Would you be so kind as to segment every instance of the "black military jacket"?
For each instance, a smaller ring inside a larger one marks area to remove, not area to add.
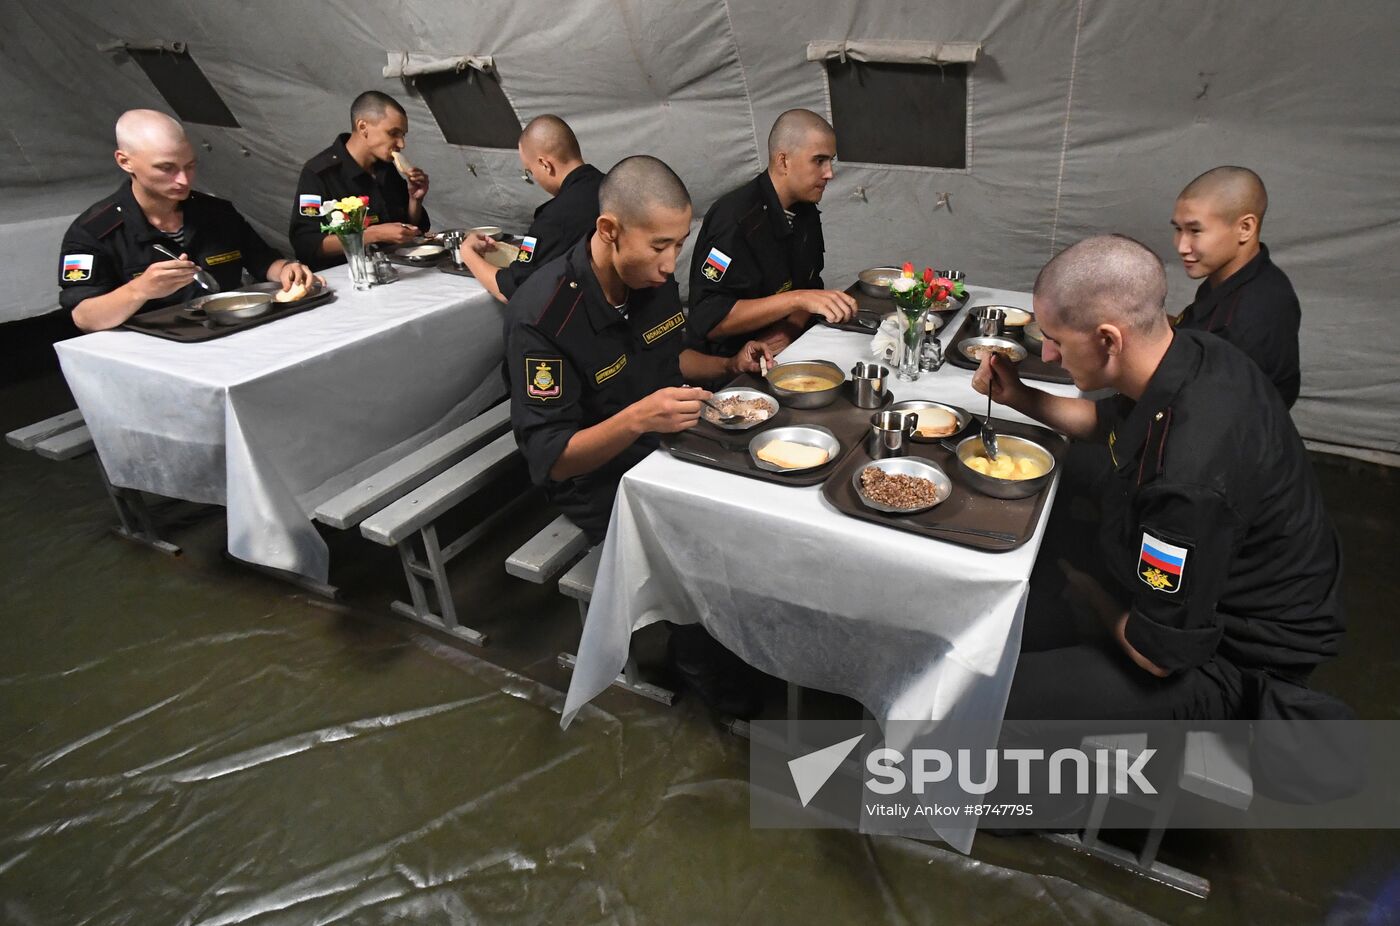
[[[812,203],[796,203],[790,223],[766,170],[751,181],[719,198],[707,212],[698,236],[691,263],[689,324],[692,347],[706,342],[713,327],[723,320],[737,300],[763,298],[793,289],[825,289],[821,275],[824,265],[824,243],[819,209]],[[748,338],[738,337],[710,343],[707,349],[716,354],[733,354]]]
[[[1233,344],[1255,361],[1273,383],[1289,409],[1296,402],[1300,389],[1299,331],[1301,316],[1299,301],[1287,275],[1271,261],[1266,245],[1260,244],[1260,253],[1216,288],[1206,280],[1199,286],[1193,303],[1184,310],[1177,327],[1210,332]]]
[[[172,259],[152,247],[158,243],[176,254],[185,253],[214,276],[222,290],[238,290],[246,269],[256,282],[265,281],[268,268],[281,258],[253,229],[230,202],[194,190],[182,206],[184,244],[179,244],[147,221],[128,182],[84,212],[71,225],[63,238],[58,271],[61,305],[70,312],[86,299],[108,293],[143,273],[150,264]],[[142,312],[184,302],[205,292],[196,282],[164,298],[149,300],[138,312]]]
[[[647,435],[599,470],[558,483],[548,473],[574,434],[603,421],[660,388],[683,385],[679,360],[685,337],[685,319],[674,279],[657,288],[630,292],[626,317],[609,304],[590,266],[589,236],[534,273],[509,302],[506,357],[513,430],[534,482],[545,487],[552,500],[598,543],[604,536],[620,477],[660,443],[656,435]]]
[[[342,255],[329,259],[319,255],[319,248],[326,233],[321,231],[320,207],[323,201],[355,196],[369,196],[368,215],[375,224],[395,222],[407,223],[409,199],[407,183],[391,162],[375,162],[370,173],[363,170],[345,148],[350,133],[343,133],[327,148],[306,162],[299,178],[293,204],[288,235],[298,259],[317,270],[343,263]],[[417,225],[422,232],[429,231],[431,221],[425,208]]]
[[[605,175],[592,165],[584,164],[571,171],[564,179],[557,194],[537,208],[517,259],[496,275],[496,282],[501,293],[509,299],[534,270],[564,253],[581,238],[594,230],[599,213],[598,192]]]
[[[1237,665],[1305,677],[1314,665],[1337,654],[1343,632],[1340,548],[1302,442],[1276,390],[1255,365],[1234,348],[1212,335],[1180,328],[1139,402],[1118,395],[1098,402],[1099,425],[1107,435],[1114,470],[1105,483],[1101,542],[1111,573],[1132,596],[1126,638],[1141,654],[1167,670],[1200,666],[1218,654]]]

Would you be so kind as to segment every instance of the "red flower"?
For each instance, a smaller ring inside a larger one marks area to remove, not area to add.
[[[370,200],[368,196],[362,196],[364,195],[358,197],[361,202],[366,206],[369,204]]]
[[[907,275],[912,275],[914,268],[912,262],[905,262],[902,267],[902,271]]]
[[[937,301],[934,292],[934,286],[928,285],[924,292],[924,298],[927,300]]]
[[[933,280],[933,270],[926,267],[923,272],[922,279],[925,284],[930,284]]]

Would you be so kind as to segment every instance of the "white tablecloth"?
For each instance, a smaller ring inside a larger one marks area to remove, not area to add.
[[[1044,530],[1045,516],[1030,541],[1010,553],[987,553],[842,516],[820,495],[820,487],[796,488],[750,479],[678,460],[659,450],[626,474],[618,493],[563,715],[566,727],[581,707],[607,687],[624,665],[632,632],[656,621],[702,622],[716,638],[756,668],[798,684],[853,697],[883,723],[893,719],[929,721],[960,744],[993,746],[1015,667],[1029,577]],[[788,348],[781,360],[828,359],[848,370],[858,360],[869,360],[870,337],[817,326]],[[949,364],[911,384],[892,380],[895,399],[932,398],[984,412],[986,400],[971,389],[971,372]],[[973,288],[967,306],[994,303],[1031,306],[1029,293]],[[939,830],[952,845],[967,851],[973,830]],[[945,342],[960,323],[965,308],[944,328]],[[1008,408],[997,408],[995,416],[1026,421]],[[1078,395],[1072,386],[1047,386],[1059,394]]]
[[[206,343],[183,344],[129,331],[99,332],[57,344],[61,365],[110,479],[115,485],[228,508],[228,550],[240,559],[326,581],[329,553],[309,518],[318,505],[402,453],[411,451],[484,410],[505,394],[499,368],[503,355],[504,307],[472,279],[423,268],[400,268],[400,281],[363,292],[353,291],[344,266],[323,273],[337,294],[333,303]]]

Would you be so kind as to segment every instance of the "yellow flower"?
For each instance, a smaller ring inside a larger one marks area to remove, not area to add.
[[[339,200],[336,204],[337,208],[348,213],[354,210],[358,210],[364,208],[362,201],[357,196],[348,196]]]

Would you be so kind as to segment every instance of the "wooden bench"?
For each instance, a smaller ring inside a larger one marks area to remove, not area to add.
[[[95,451],[93,440],[79,410],[75,409],[6,433],[6,442],[21,450],[34,452],[42,458],[58,461],[75,459]],[[181,551],[178,546],[162,539],[157,532],[154,518],[140,491],[115,486],[111,483],[99,458],[95,457],[102,483],[118,514],[119,525],[112,529],[119,536],[171,555],[178,555]]]
[[[391,605],[394,612],[479,646],[486,643],[486,635],[459,622],[446,571],[447,564],[534,494],[525,491],[453,540],[442,544],[437,532],[438,519],[502,475],[523,465],[513,434],[503,433],[469,456],[453,464],[359,523],[361,534],[372,541],[398,549],[410,592],[410,602],[396,601]]]
[[[602,547],[590,548],[586,535],[565,516],[561,515],[514,552],[507,560],[505,566],[507,573],[537,584],[545,584],[563,573],[558,584],[561,593],[577,601],[581,622],[585,624],[601,556]],[[674,692],[640,681],[635,660],[630,651],[624,671],[614,680],[613,685],[669,706],[674,701]],[[557,658],[561,667],[571,671],[576,664],[576,655],[562,652]]]
[[[1080,835],[1050,834],[1046,837],[1201,898],[1209,896],[1210,881],[1206,878],[1163,863],[1156,857],[1180,792],[1184,791],[1237,810],[1247,810],[1253,798],[1253,784],[1249,769],[1248,744],[1213,730],[1195,730],[1186,732],[1175,787],[1166,788],[1156,795],[1095,795],[1086,829]],[[1099,834],[1111,799],[1126,800],[1149,809],[1152,815],[1141,851],[1135,853],[1103,841]],[[1131,763],[1147,745],[1146,734],[1123,735],[1086,737],[1081,747],[1092,756],[1098,748],[1107,750],[1109,781],[1114,777],[1116,756]]]

